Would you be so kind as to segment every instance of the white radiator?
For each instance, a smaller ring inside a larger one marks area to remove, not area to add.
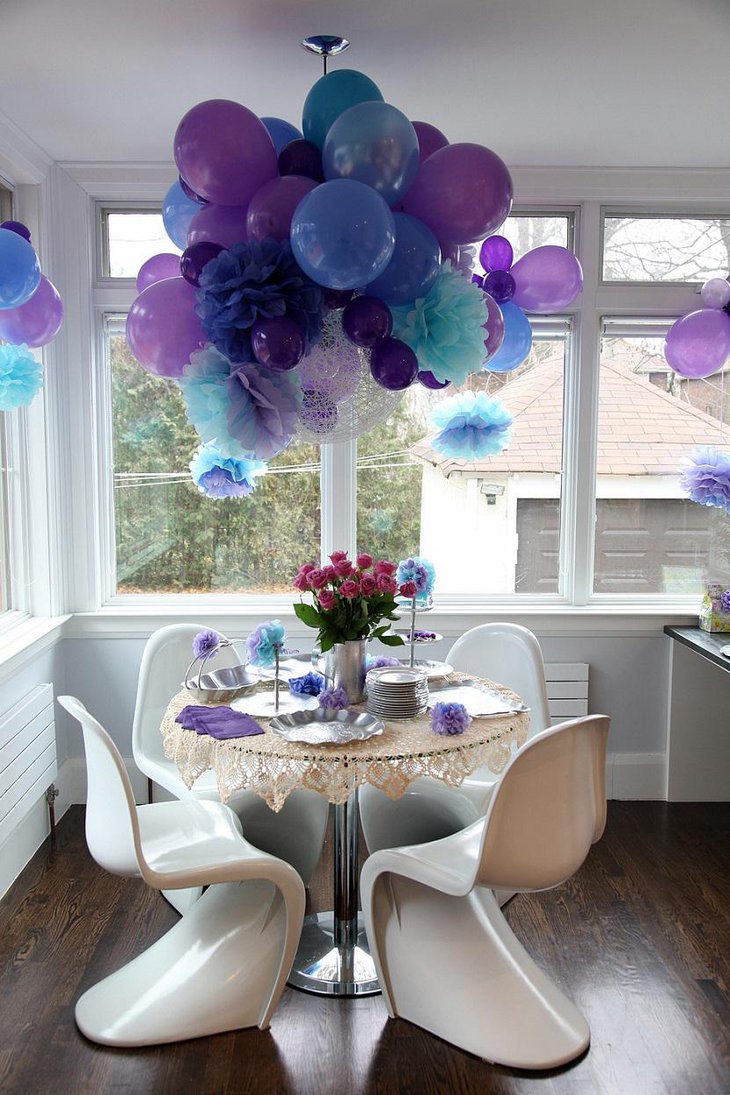
[[[589,663],[546,663],[545,668],[549,709],[552,724],[588,714],[588,693]]]
[[[57,765],[52,684],[41,684],[34,689],[18,703],[0,716],[0,846],[23,820],[57,775]]]

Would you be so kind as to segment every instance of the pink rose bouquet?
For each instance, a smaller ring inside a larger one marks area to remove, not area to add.
[[[396,595],[409,596],[396,579],[397,564],[386,560],[375,561],[369,553],[360,553],[353,564],[345,551],[334,551],[330,557],[330,564],[319,567],[312,563],[304,564],[295,576],[293,584],[302,594],[311,594],[313,601],[312,605],[303,601],[294,605],[294,612],[302,622],[318,630],[320,648],[324,653],[336,644],[350,640],[374,638],[389,646],[404,645],[401,637],[389,633],[390,622],[396,619]]]

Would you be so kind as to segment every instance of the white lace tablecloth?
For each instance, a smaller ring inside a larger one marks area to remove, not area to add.
[[[165,755],[176,763],[188,788],[208,768],[214,769],[221,799],[226,802],[236,790],[251,789],[274,810],[279,812],[292,790],[303,788],[317,791],[336,804],[344,803],[355,788],[368,782],[395,800],[403,794],[411,782],[427,775],[455,788],[476,769],[486,764],[495,774],[502,771],[516,747],[525,742],[529,727],[529,711],[475,718],[462,735],[442,736],[432,732],[430,711],[408,720],[384,720],[384,732],[367,740],[340,745],[309,745],[289,742],[268,729],[269,719],[256,719],[266,730],[265,734],[221,741],[183,728],[174,720],[184,706],[198,702],[184,689],[170,701],[161,725]],[[485,679],[477,683],[519,702],[516,694]],[[454,684],[466,675],[454,673],[446,681]],[[353,709],[365,711],[364,703]]]

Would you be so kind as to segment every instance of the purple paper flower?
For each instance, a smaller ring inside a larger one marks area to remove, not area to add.
[[[196,659],[201,659],[210,655],[223,643],[224,637],[212,629],[203,629],[194,637],[193,644],[193,653]],[[227,645],[227,639],[224,644]]]
[[[399,561],[396,573],[396,581],[400,586],[409,581],[414,582],[418,594],[427,594],[431,592],[435,581],[435,568],[430,561],[422,557],[415,556]]]
[[[322,320],[322,293],[320,288],[303,273],[292,256],[289,242],[269,239],[236,244],[208,262],[200,275],[196,309],[207,337],[234,363],[254,363],[256,359],[251,346],[251,329],[258,318],[272,318],[286,315],[300,325],[307,347],[320,336]]]
[[[301,695],[307,695],[318,696],[323,692],[325,684],[324,678],[321,674],[314,672],[310,672],[300,677],[291,678],[289,681],[289,688],[291,693]]]
[[[250,495],[256,487],[256,478],[266,472],[266,465],[262,461],[224,456],[215,446],[209,443],[200,447],[189,464],[193,481],[201,492],[210,498],[221,499],[242,497]]]
[[[400,666],[400,660],[391,656],[376,656],[366,655],[365,663],[366,671],[377,668]]]
[[[349,698],[347,692],[342,688],[333,688],[323,690],[319,696],[319,707],[326,709],[341,710],[346,709],[349,705]]]
[[[298,377],[290,371],[277,373],[251,365],[244,365],[237,369],[226,382],[228,398],[227,427],[228,435],[236,440],[241,451],[261,460],[268,460],[287,447],[297,427],[301,402],[301,392]]]
[[[722,592],[720,598],[720,605],[722,612],[726,613],[730,613],[730,589],[729,589]]]
[[[434,732],[443,735],[454,735],[464,733],[471,721],[471,717],[462,703],[437,702],[432,709],[432,728]]]
[[[710,446],[697,449],[690,457],[680,476],[680,487],[689,494],[690,499],[699,504],[720,508],[730,513],[730,455]]]

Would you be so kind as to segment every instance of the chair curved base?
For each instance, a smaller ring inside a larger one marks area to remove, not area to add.
[[[129,1047],[168,1043],[256,1025],[265,1029],[285,982],[296,944],[296,937],[285,951],[286,908],[279,890],[268,880],[252,880],[211,886],[170,931],[138,957],[85,992],[76,1003],[75,1016],[78,1027],[87,1038],[100,1044]]]
[[[462,898],[440,893],[418,882],[391,874],[380,874],[375,881],[367,926],[381,985],[391,1017],[401,1017],[463,1049],[489,1061],[516,1068],[543,1069],[561,1066],[579,1056],[589,1046],[590,1028],[576,1007],[534,962],[511,931],[492,891],[478,887]]]
[[[203,892],[203,886],[197,886],[183,889],[167,890],[161,891],[162,895],[169,904],[180,914],[184,915],[200,897]]]

